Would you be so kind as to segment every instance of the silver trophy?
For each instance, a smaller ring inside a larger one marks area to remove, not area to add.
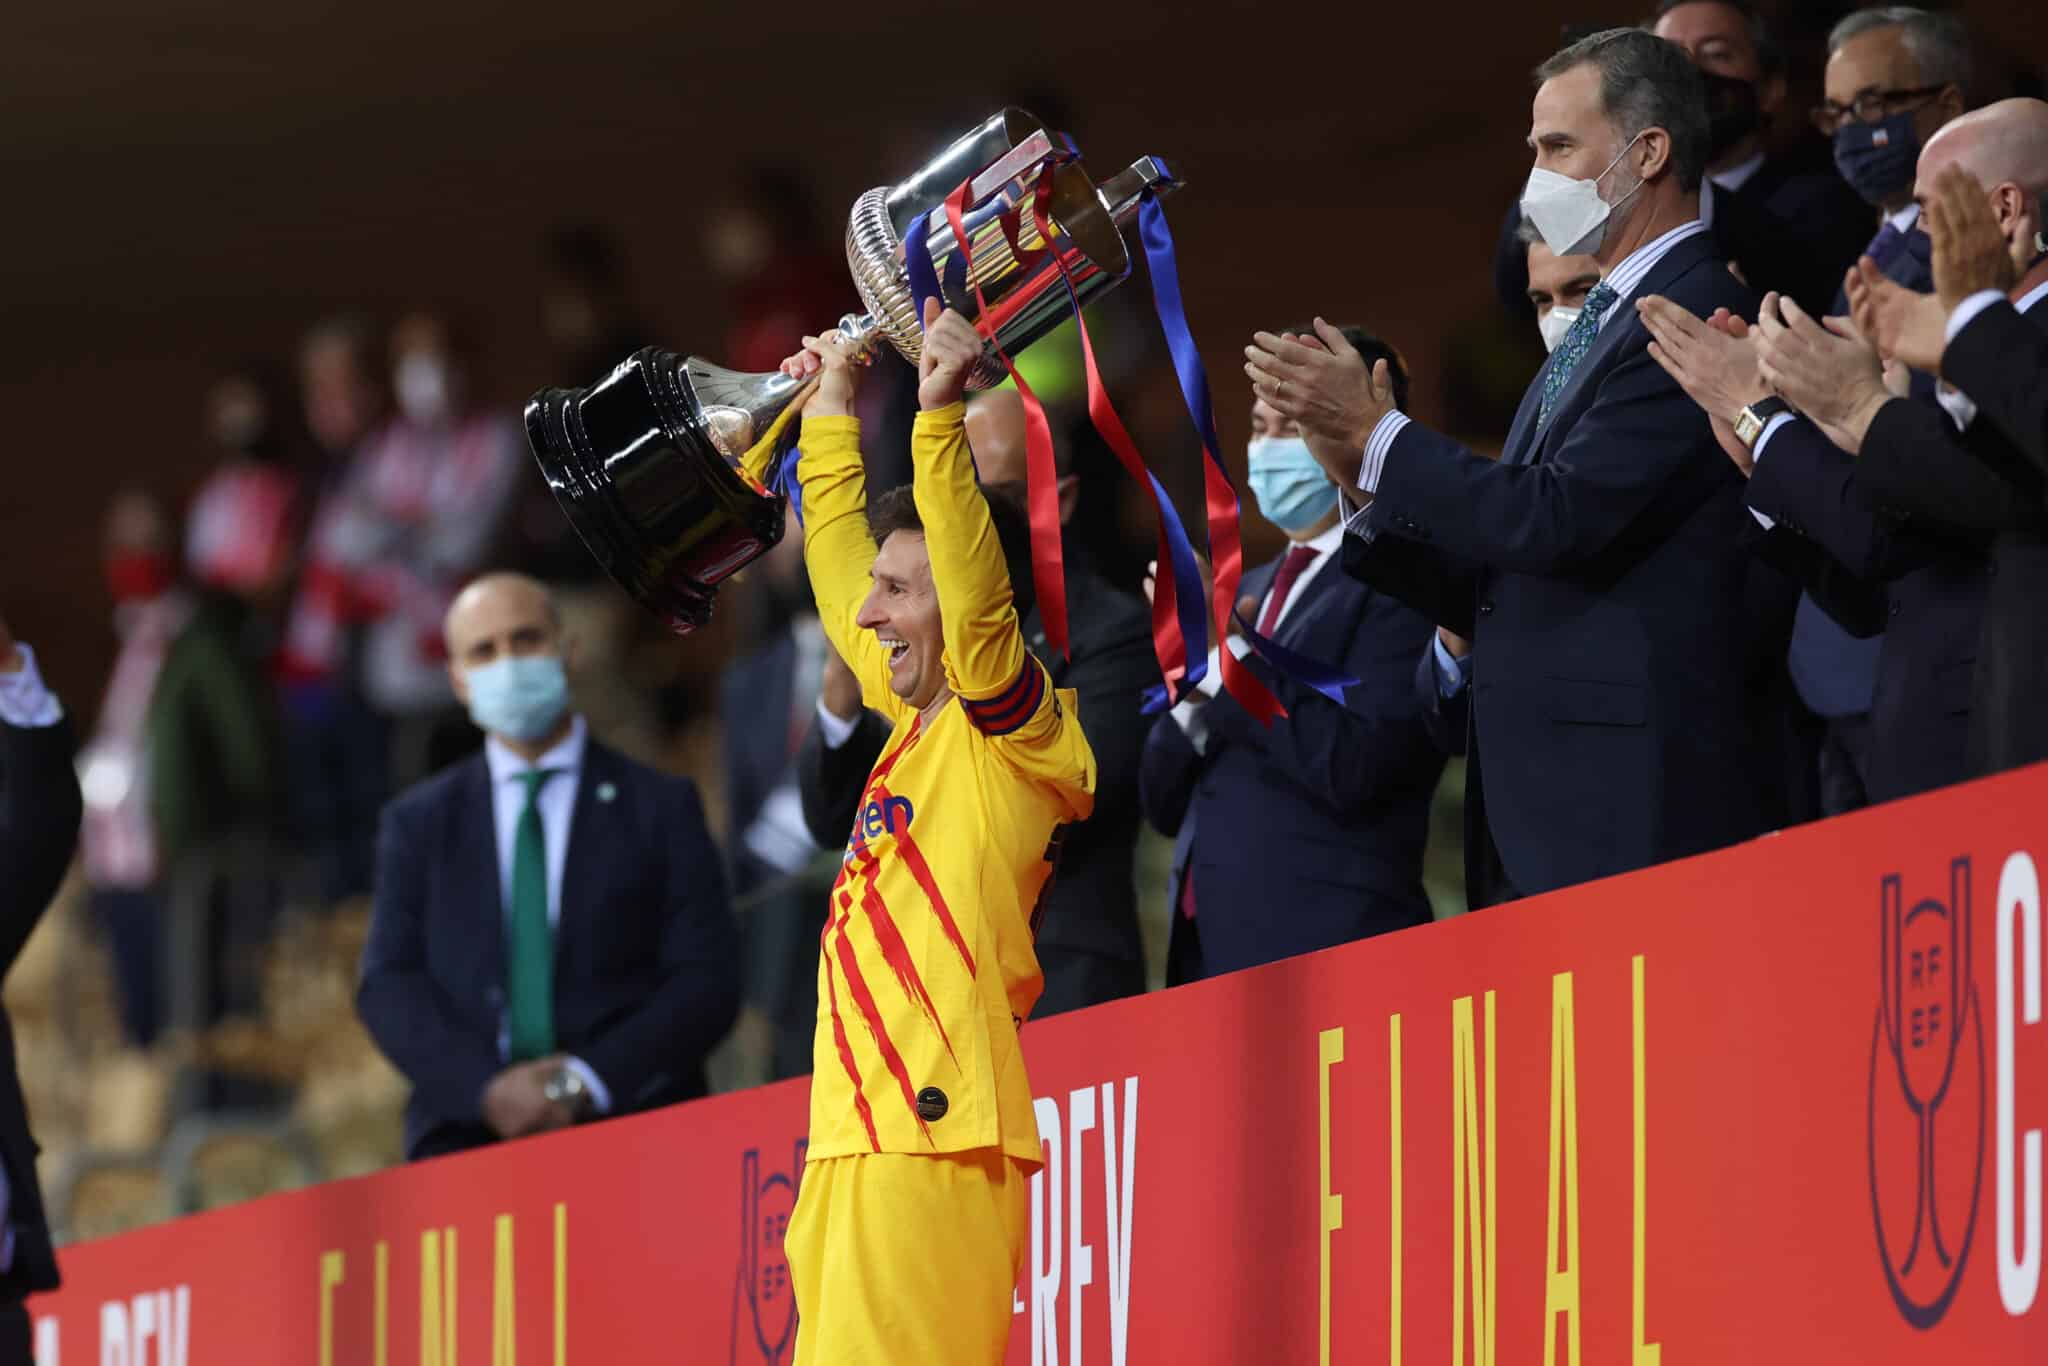
[[[839,333],[869,355],[886,340],[914,367],[920,359],[922,330],[905,258],[904,237],[922,219],[929,256],[945,304],[982,325],[988,340],[967,388],[984,389],[1007,377],[996,348],[1013,357],[1065,321],[1075,301],[1084,304],[1128,276],[1131,260],[1121,231],[1136,215],[1144,193],[1164,194],[1180,184],[1159,157],[1143,157],[1099,186],[1089,178],[1070,139],[1013,107],[987,120],[895,187],[869,189],[853,205],[846,238],[849,267],[867,313],[840,319]],[[600,381],[583,389],[551,388],[534,395],[524,410],[528,438],[544,475],[572,524],[613,578],[681,634],[709,620],[717,584],[781,539],[786,501],[744,471],[740,464],[816,381],[738,372],[651,346],[636,353]],[[968,186],[962,218],[972,270],[965,269],[943,203],[965,182]],[[1042,192],[1054,241],[1043,240],[1034,211]]]

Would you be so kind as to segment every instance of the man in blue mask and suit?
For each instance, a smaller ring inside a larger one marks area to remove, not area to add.
[[[1592,255],[1605,274],[1527,392],[1497,462],[1407,419],[1395,406],[1385,364],[1370,366],[1335,330],[1319,323],[1310,340],[1260,332],[1246,352],[1257,393],[1301,424],[1312,451],[1362,508],[1347,524],[1345,569],[1472,642],[1470,658],[1445,679],[1449,689],[1470,689],[1466,810],[1467,900],[1482,906],[1714,848],[1757,834],[1763,823],[1765,777],[1743,685],[1751,631],[1744,600],[1751,521],[1741,505],[1742,481],[1719,449],[1705,416],[1652,358],[1633,301],[1651,293],[1679,299],[1701,315],[1754,308],[1754,295],[1728,271],[1697,212],[1709,141],[1701,78],[1680,49],[1643,31],[1616,28],[1572,44],[1538,68],[1529,144],[1535,156],[1523,208],[1556,253]]]
[[[358,990],[358,1012],[383,1051],[414,1085],[404,1124],[408,1158],[419,1159],[703,1095],[705,1057],[733,1023],[740,979],[737,937],[719,857],[693,783],[636,765],[596,742],[569,704],[559,620],[544,587],[523,575],[491,574],[468,585],[449,608],[445,631],[453,691],[486,735],[485,751],[417,785],[386,808],[380,829],[373,918]]]
[[[1155,721],[1145,746],[1139,781],[1146,818],[1173,839],[1168,985],[1232,971],[1429,921],[1421,874],[1429,807],[1444,761],[1426,726],[1413,678],[1433,627],[1413,609],[1346,576],[1335,565],[1344,536],[1337,489],[1306,445],[1295,422],[1255,398],[1248,480],[1263,516],[1289,538],[1284,557],[1244,575],[1239,613],[1262,633],[1297,654],[1337,667],[1356,679],[1341,704],[1270,669],[1237,635],[1228,643],[1281,699],[1289,714],[1264,727],[1221,690],[1214,659],[1196,692]],[[1408,382],[1392,349],[1358,328],[1343,331],[1358,352],[1388,361],[1401,400]]]

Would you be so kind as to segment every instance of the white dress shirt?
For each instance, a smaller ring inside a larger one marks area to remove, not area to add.
[[[552,776],[541,786],[537,800],[544,842],[549,927],[558,929],[561,915],[561,893],[577,793],[587,742],[587,727],[582,717],[574,716],[566,737],[530,764],[494,736],[487,738],[484,750],[491,783],[502,914],[510,916],[518,826],[529,798],[525,775],[537,769],[551,770]],[[565,1065],[578,1074],[600,1114],[611,1110],[611,1095],[601,1080],[581,1059],[569,1057]],[[501,1024],[499,1043],[501,1056],[508,1051],[509,1031]]]
[[[0,672],[0,722],[22,729],[40,729],[57,724],[64,716],[63,707],[43,682],[32,647],[24,643],[16,642],[24,665],[14,672]]]
[[[1303,600],[1310,584],[1340,552],[1345,528],[1341,520],[1302,544],[1319,553],[1299,573],[1291,585],[1274,621],[1273,633],[1277,633],[1295,606]],[[1170,713],[1194,743],[1198,752],[1205,751],[1207,728],[1200,703],[1191,697],[1175,704]],[[1205,676],[1195,685],[1195,692],[1205,698],[1216,698],[1222,686],[1219,649],[1212,647]],[[1243,660],[1253,649],[1240,635],[1229,635],[1227,640],[1234,656]],[[1263,619],[1274,587],[1270,583],[1253,616],[1254,624]]]
[[[1696,217],[1636,249],[1603,276],[1603,280],[1618,296],[1595,323],[1596,334],[1620,313],[1645,276],[1676,244],[1707,231],[1706,225]],[[1385,413],[1369,435],[1357,487],[1367,492],[1376,492],[1386,460],[1395,438],[1411,419],[1397,410]],[[1364,534],[1361,508],[1347,520],[1348,527]]]
[[[1946,324],[1944,346],[1952,343],[1965,327],[1987,308],[2007,297],[1998,290],[1984,290],[1966,298],[1951,314]],[[1938,384],[1937,399],[1960,429],[1966,429],[1974,421],[1978,406],[1959,390],[1943,381]],[[2048,297],[2048,283],[2042,283],[2015,301],[2015,309],[2024,315]]]

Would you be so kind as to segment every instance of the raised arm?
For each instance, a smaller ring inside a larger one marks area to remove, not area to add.
[[[805,350],[782,363],[784,372],[798,378],[816,377],[819,385],[802,410],[798,475],[802,490],[806,566],[823,628],[833,647],[860,681],[864,704],[894,720],[904,705],[889,689],[887,662],[872,633],[855,625],[859,609],[868,592],[876,548],[867,528],[865,475],[859,442],[860,426],[851,409],[861,370],[835,332],[822,338],[805,337]]]
[[[925,536],[944,634],[949,684],[975,715],[978,703],[1022,685],[1025,693],[1013,699],[1022,710],[1015,720],[1030,718],[1029,693],[1046,694],[1042,672],[1025,651],[1004,556],[965,436],[962,394],[965,378],[982,353],[980,338],[960,314],[939,310],[934,299],[928,303],[919,392],[920,408],[913,429],[914,496]]]

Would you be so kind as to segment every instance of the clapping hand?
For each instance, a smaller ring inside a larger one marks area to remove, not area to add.
[[[1312,455],[1341,488],[1356,488],[1367,442],[1376,426],[1395,407],[1389,362],[1380,359],[1370,368],[1339,330],[1317,317],[1314,336],[1258,332],[1246,350],[1246,372],[1258,397],[1298,424]]]
[[[1847,275],[1845,289],[1858,332],[1874,343],[1882,355],[1922,372],[1937,373],[1945,344],[1946,312],[1937,296],[1910,290],[1885,277],[1872,260],[1863,256]]]
[[[1759,366],[1763,378],[1790,403],[1818,425],[1835,444],[1854,456],[1876,412],[1889,401],[1878,351],[1857,335],[1848,319],[1830,318],[1823,327],[1791,300],[1767,295],[1757,322]]]
[[[1708,322],[1668,299],[1652,295],[1637,302],[1638,313],[1653,338],[1648,353],[1705,412],[1720,445],[1746,478],[1753,468],[1753,454],[1735,435],[1733,421],[1742,409],[1771,393],[1759,370],[1755,340],[1730,329],[1726,320],[1741,323],[1722,309]]]
[[[1934,193],[1926,199],[1927,231],[1933,245],[1933,271],[1937,297],[1945,314],[1953,312],[1967,297],[1989,290],[2007,293],[2016,281],[2018,270],[1992,212],[1983,185],[1959,164],[1952,164],[1935,179]]]

